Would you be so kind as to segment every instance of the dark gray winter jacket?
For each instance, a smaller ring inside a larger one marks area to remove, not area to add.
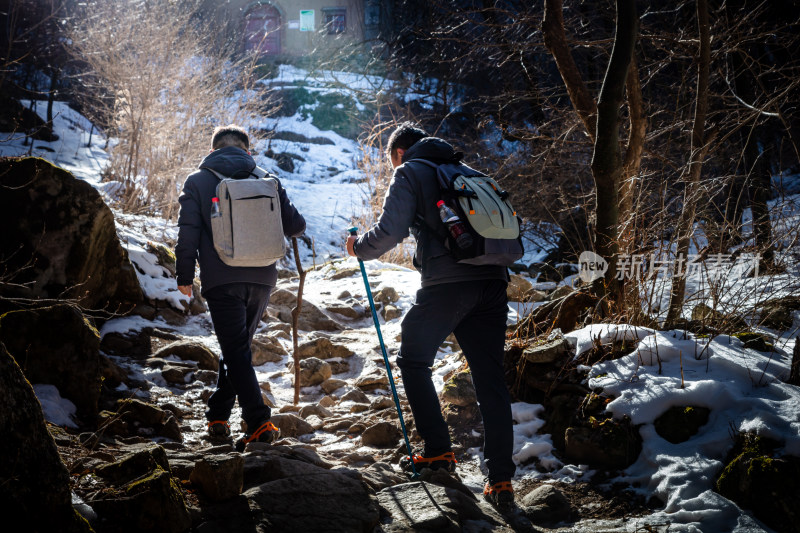
[[[411,231],[417,242],[414,264],[422,274],[422,287],[444,283],[490,279],[508,279],[507,270],[504,266],[480,266],[457,263],[444,247],[443,240],[430,229],[440,227],[445,232],[436,204],[441,198],[435,170],[424,163],[412,161],[417,158],[439,163],[451,161],[455,154],[453,147],[444,140],[428,136],[414,144],[403,154],[403,164],[396,168],[384,201],[382,213],[376,225],[355,242],[354,251],[358,257],[365,260],[376,259],[401,242]],[[425,223],[414,224],[417,212],[424,218]]]
[[[175,250],[177,279],[178,285],[191,285],[194,278],[195,261],[199,259],[201,283],[203,293],[216,286],[232,283],[247,282],[275,286],[277,281],[277,270],[275,264],[265,267],[231,267],[222,262],[213,246],[210,218],[211,206],[219,180],[212,172],[203,169],[211,168],[224,176],[239,179],[249,177],[256,164],[254,160],[245,150],[234,147],[226,147],[214,151],[204,158],[197,171],[188,176],[179,199],[180,209],[178,221],[179,231],[178,240]],[[282,221],[284,234],[288,237],[300,236],[305,230],[305,221],[287,197],[285,190],[279,183],[278,187],[280,200]]]

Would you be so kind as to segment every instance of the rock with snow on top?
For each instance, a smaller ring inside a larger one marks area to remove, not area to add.
[[[159,358],[167,358],[170,356],[174,356],[185,361],[195,361],[200,369],[209,370],[218,370],[219,364],[219,357],[203,344],[196,341],[189,341],[181,340],[172,343],[158,350],[153,356]]]
[[[298,319],[298,329],[305,331],[340,331],[346,328],[329,317],[315,305],[305,300],[302,305]],[[265,312],[264,320],[267,321],[268,316],[275,316],[281,321],[287,324],[292,324],[292,310],[296,304],[296,296],[286,289],[277,289],[272,293],[270,306]]]
[[[161,373],[162,376],[168,383],[176,385],[182,385],[186,384],[190,376],[194,371],[193,369],[181,366],[167,364],[162,368]]]
[[[332,281],[354,276],[360,273],[360,267],[347,267],[336,269],[331,264],[331,269],[332,273],[325,276]]]
[[[373,296],[374,301],[384,304],[384,305],[393,304],[399,300],[399,296],[396,290],[392,287],[386,286],[377,291]]]
[[[330,364],[322,360],[315,357],[310,357],[300,361],[300,387],[307,387],[320,384],[331,377],[332,373]],[[289,363],[289,368],[293,378],[294,362]]]
[[[377,389],[389,389],[389,383],[388,376],[384,373],[376,372],[363,376],[357,380],[356,387],[364,391],[373,391]]]
[[[328,361],[331,367],[332,374],[337,375],[349,372],[350,370],[350,363],[346,360],[341,360],[333,359]]]
[[[557,361],[563,357],[566,353],[572,349],[568,341],[562,336],[557,336],[555,339],[541,343],[542,342],[535,341],[522,351],[522,357],[531,363],[552,363]]]
[[[68,304],[57,304],[49,307],[8,312],[0,316],[0,340],[19,365],[30,383],[54,385],[61,395],[75,404],[79,417],[93,417],[97,414],[102,382],[100,354],[100,340],[98,332],[76,306]]]
[[[389,322],[389,321],[393,320],[402,316],[402,311],[394,305],[386,304],[381,311],[381,314],[385,321]]]

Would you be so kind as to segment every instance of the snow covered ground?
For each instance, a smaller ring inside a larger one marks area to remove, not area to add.
[[[567,334],[579,356],[596,338],[606,342],[622,336],[640,341],[637,350],[622,358],[593,366],[589,386],[600,387],[617,398],[607,407],[617,416],[628,415],[640,428],[644,448],[638,460],[617,478],[645,494],[658,496],[667,506],[652,515],[625,523],[628,531],[641,531],[649,524],[671,524],[669,531],[769,531],[731,502],[712,491],[713,480],[732,444],[728,428],[756,431],[783,442],[785,453],[800,455],[800,391],[784,383],[798,329],[778,340],[774,354],[755,353],[733,337],[702,338],[680,331],[657,331],[627,326],[592,326]],[[358,265],[354,258],[343,259],[344,230],[364,207],[363,177],[356,166],[362,150],[356,142],[319,128],[299,114],[292,117],[266,118],[253,126],[330,140],[332,144],[271,140],[271,150],[301,155],[292,173],[279,169],[275,161],[263,155],[267,143],[255,146],[256,162],[279,176],[291,199],[306,218],[313,248],[301,244],[301,258],[306,267],[334,261],[307,274],[304,299],[323,308],[337,301],[345,290],[367,306],[361,276],[331,279],[335,272]],[[56,102],[54,129],[60,140],[52,142],[34,141],[33,147],[23,146],[21,138],[0,136],[0,155],[24,155],[28,153],[51,160],[105,192],[111,186],[100,182],[100,173],[107,160],[104,138],[96,132],[87,147],[90,124],[65,104]],[[148,297],[166,301],[180,310],[185,300],[177,291],[174,278],[168,277],[147,248],[148,241],[175,241],[176,226],[161,219],[116,213],[119,236],[139,269],[139,279]],[[552,472],[543,473],[530,466],[520,468],[516,477],[561,481],[580,480],[593,474],[585,465],[564,464],[554,456],[551,436],[536,433],[542,426],[542,406],[519,403],[513,405],[515,424],[514,458],[521,465],[534,456]],[[725,278],[729,286],[714,285],[711,279],[700,277],[688,287],[693,299],[724,307],[735,293],[749,299],[754,292],[779,295],[800,293],[798,272],[789,272],[766,280],[741,277],[738,272]],[[699,434],[683,444],[669,444],[654,431],[653,421],[671,406],[689,404],[710,407],[712,415]],[[336,376],[344,380],[383,370],[378,345],[370,317],[347,321],[348,329],[341,334],[355,353],[348,373]],[[401,295],[396,305],[404,314],[412,304],[420,280],[417,272],[373,260],[366,265],[374,291],[391,286]],[[271,382],[272,394],[279,405],[292,402],[292,383],[285,371],[290,355],[257,368],[259,380]],[[35,385],[49,421],[69,426],[74,408],[49,386]],[[207,315],[199,315],[179,329],[160,322],[156,324],[219,350]],[[287,66],[280,69],[276,81],[306,83],[309,88],[323,90],[325,74],[311,80],[306,72]],[[450,347],[441,348],[434,369],[437,391],[443,387],[443,376],[459,366]],[[372,90],[384,83],[379,78],[328,73],[356,90]],[[138,316],[108,321],[100,333],[137,329],[154,324]],[[381,324],[391,360],[397,353],[400,319]],[[798,224],[797,196],[782,199],[780,224]],[[478,490],[483,483],[479,476],[480,451],[473,448],[466,483]],[[177,395],[157,373],[146,371],[142,377],[156,384],[150,394]],[[316,445],[323,451],[352,444],[345,438],[326,435]],[[544,256],[545,248],[538,248],[527,257],[531,262]],[[668,280],[660,280],[656,300],[668,289]],[[310,389],[306,401],[313,402],[322,394]],[[280,286],[293,290],[297,281],[284,280]],[[291,354],[291,341],[281,340]],[[36,111],[43,115],[45,106],[40,103]],[[661,299],[654,308],[664,311]]]

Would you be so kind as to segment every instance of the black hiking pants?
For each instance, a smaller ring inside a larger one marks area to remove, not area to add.
[[[229,420],[237,396],[242,413],[242,417],[248,426],[248,431],[254,431],[262,421],[270,417],[270,408],[264,404],[255,372],[252,365],[251,341],[267,304],[272,287],[253,283],[233,283],[215,287],[207,291],[204,295],[208,305],[215,332],[222,352],[216,390],[208,400],[207,420]]]
[[[439,347],[449,334],[453,332],[469,364],[484,425],[484,456],[491,483],[510,480],[516,470],[512,459],[513,445],[513,428],[509,393],[504,379],[503,362],[507,312],[506,280],[481,280],[441,284],[423,288],[417,292],[415,303],[406,315],[402,323],[400,352],[397,359],[406,393],[418,432],[425,442],[424,456],[436,456],[451,450],[451,443],[447,424],[444,420],[432,379],[431,367]]]

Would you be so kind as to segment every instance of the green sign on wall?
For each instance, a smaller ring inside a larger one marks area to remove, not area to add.
[[[314,10],[300,10],[300,31],[314,31]]]

